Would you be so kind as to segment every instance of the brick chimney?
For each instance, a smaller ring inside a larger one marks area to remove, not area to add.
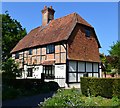
[[[44,9],[40,12],[42,12],[42,26],[43,26],[47,25],[50,21],[54,19],[54,15],[55,11],[52,7],[51,5],[50,7],[44,6]]]

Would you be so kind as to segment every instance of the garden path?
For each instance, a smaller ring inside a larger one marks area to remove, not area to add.
[[[10,108],[8,107],[13,108],[37,108],[37,107],[39,103],[44,101],[44,98],[48,98],[53,96],[54,92],[50,92],[50,93],[41,94],[33,96],[25,97],[17,99],[11,100],[6,100],[2,102],[2,108]]]

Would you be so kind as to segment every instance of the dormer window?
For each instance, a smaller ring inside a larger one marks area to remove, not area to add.
[[[90,29],[86,29],[85,27],[85,33],[86,37],[90,37],[91,33]]]
[[[48,45],[46,48],[47,55],[48,54],[50,54],[55,52],[55,46],[53,45]]]
[[[15,59],[19,59],[19,53],[16,53],[15,55]]]
[[[29,55],[32,55],[32,49],[29,49]]]

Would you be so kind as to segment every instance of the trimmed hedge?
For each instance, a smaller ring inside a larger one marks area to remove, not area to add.
[[[112,98],[114,96],[118,96],[116,97],[120,98],[120,78],[101,78],[85,77],[81,77],[81,88],[82,94],[83,94],[87,96],[91,95],[94,96],[100,96],[108,98]]]
[[[2,100],[13,99],[18,98],[22,96],[29,96],[43,93],[47,93],[53,91],[55,92],[60,88],[57,82],[52,81],[46,82],[41,82],[41,79],[3,79],[2,84]]]
[[[38,89],[37,88],[43,89],[41,88],[45,88],[51,91],[56,91],[59,87],[58,83],[53,81],[46,82],[42,82],[41,79],[3,79],[2,82],[3,85],[7,85],[17,89],[18,88],[23,88],[29,90],[33,88],[34,88]]]

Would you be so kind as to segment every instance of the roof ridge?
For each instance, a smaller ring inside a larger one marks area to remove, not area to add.
[[[75,11],[74,15],[76,20],[76,24],[78,22],[77,13]]]
[[[91,25],[91,24],[88,23],[83,17],[76,13],[77,21],[77,23],[80,23],[93,28]],[[80,17],[81,20],[79,20]]]
[[[74,15],[75,13],[74,11],[73,13],[65,15],[65,16],[58,18],[54,19],[53,21],[64,18],[70,16],[70,15]]]
[[[31,30],[23,39],[19,41],[17,45],[15,46],[11,52],[11,53],[27,49],[27,48],[31,48],[37,46],[43,45],[55,42],[59,42],[64,40],[64,41],[68,39],[75,27],[77,23],[79,23],[87,26],[92,27],[88,22],[87,24],[87,21],[83,19],[80,15],[75,12],[72,13],[67,15],[56,19],[52,20],[45,26],[39,26]]]

